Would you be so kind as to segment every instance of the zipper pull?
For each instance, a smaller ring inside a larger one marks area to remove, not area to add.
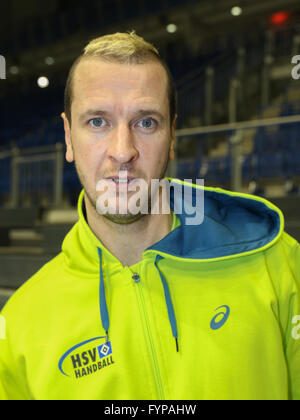
[[[134,273],[132,277],[132,279],[133,279],[135,283],[139,283],[140,281],[140,277],[138,273]]]

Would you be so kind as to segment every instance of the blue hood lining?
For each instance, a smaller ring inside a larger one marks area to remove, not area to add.
[[[186,218],[191,216],[191,206],[182,209],[182,214],[176,214],[180,219],[181,225],[171,232],[163,239],[147,249],[165,253],[177,257],[191,259],[207,259],[218,258],[258,250],[274,240],[279,234],[281,227],[280,213],[268,207],[266,203],[247,196],[229,195],[225,190],[221,192],[204,189],[203,197],[204,203],[204,209],[203,222],[198,225],[186,225]],[[192,186],[185,188],[181,195],[175,195],[172,188],[170,195],[170,205],[175,214],[176,202],[187,198],[189,203],[196,204],[196,188]]]

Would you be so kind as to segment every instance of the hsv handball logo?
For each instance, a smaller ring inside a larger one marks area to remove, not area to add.
[[[80,343],[71,348],[60,358],[58,366],[59,369],[62,374],[67,377],[72,377],[75,379],[79,379],[97,372],[115,363],[113,359],[111,341],[106,342],[106,337],[95,337],[97,338],[90,339]]]

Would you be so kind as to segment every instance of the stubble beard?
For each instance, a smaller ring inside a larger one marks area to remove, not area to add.
[[[108,220],[112,222],[117,224],[124,225],[131,224],[139,220],[146,215],[151,214],[153,208],[157,199],[161,200],[161,193],[162,195],[161,186],[154,196],[151,193],[151,189],[148,184],[148,208],[146,214],[139,211],[136,215],[129,212],[122,214],[116,213],[110,213],[100,214],[97,209],[97,200],[93,196],[87,187],[87,183],[83,174],[77,164],[77,160],[74,158],[76,172],[82,187],[92,207],[94,212]],[[160,182],[164,178],[168,167],[169,160],[167,154],[167,158],[165,160],[163,168],[158,178]]]

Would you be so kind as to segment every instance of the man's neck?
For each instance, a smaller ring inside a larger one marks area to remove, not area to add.
[[[100,215],[85,196],[86,212],[88,224],[93,232],[107,249],[125,266],[130,266],[135,264],[142,260],[142,255],[145,250],[162,239],[171,231],[173,222],[173,216],[171,211],[167,214],[144,214],[141,218],[130,224],[120,224],[113,222],[102,215]]]

